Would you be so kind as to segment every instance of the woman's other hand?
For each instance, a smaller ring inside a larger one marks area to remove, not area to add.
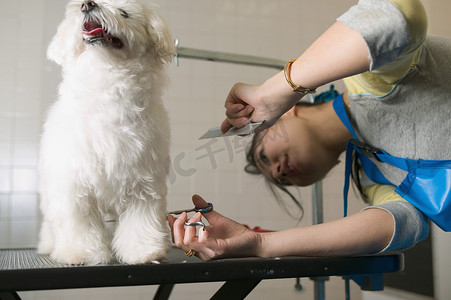
[[[211,260],[228,257],[235,257],[258,256],[258,249],[261,243],[259,234],[252,231],[240,224],[212,210],[206,213],[197,213],[187,221],[187,213],[182,213],[178,219],[171,215],[168,216],[169,224],[171,228],[173,241],[176,246],[186,252],[192,249],[196,251],[196,256],[203,260]],[[209,224],[204,230],[200,229],[198,230],[193,226],[185,226],[184,222],[199,222],[203,215]],[[208,204],[201,196],[193,195],[192,200],[196,207],[206,207]]]

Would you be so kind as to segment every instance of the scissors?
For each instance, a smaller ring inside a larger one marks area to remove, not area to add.
[[[212,203],[208,203],[206,207],[196,207],[189,209],[180,210],[168,212],[170,214],[178,215],[184,212],[188,213],[189,212],[197,212],[206,213],[212,210],[213,209],[213,205]],[[204,231],[206,226],[202,221],[198,221],[200,222],[184,222],[185,226],[202,226]]]
[[[189,209],[178,210],[169,212],[169,214],[178,215],[184,212],[188,213],[189,212],[197,212],[206,213],[212,210],[213,209],[213,205],[212,203],[208,203],[206,207],[196,207]]]

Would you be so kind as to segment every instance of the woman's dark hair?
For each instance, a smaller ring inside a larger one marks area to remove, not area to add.
[[[301,203],[288,189],[286,183],[285,185],[275,180],[269,178],[265,176],[265,181],[268,187],[275,197],[278,203],[291,217],[296,218],[293,214],[292,211],[282,199],[279,192],[282,192],[290,198],[295,206],[299,209],[300,213],[299,221],[301,220],[304,214],[304,210]],[[244,167],[246,173],[254,175],[263,175],[257,165],[256,158],[256,149],[261,143],[264,136],[267,131],[265,131],[255,134],[246,152],[247,165]],[[352,181],[359,192],[364,201],[367,202],[366,196],[364,195],[360,181],[359,171],[361,168],[360,161],[355,154],[353,157],[351,175]],[[295,106],[312,106],[321,104],[335,98],[338,94],[331,84],[330,90],[315,97],[314,103],[304,102],[298,102]]]

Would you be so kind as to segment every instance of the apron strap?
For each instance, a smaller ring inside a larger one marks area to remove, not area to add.
[[[345,178],[343,190],[344,210],[344,216],[347,216],[348,195],[352,165],[352,157],[355,150],[365,173],[371,180],[379,184],[392,185],[392,183],[384,176],[373,162],[368,157],[372,157],[377,160],[391,163],[396,162],[399,166],[407,168],[407,165],[403,159],[393,157],[383,151],[360,142],[353,128],[346,112],[342,94],[334,99],[333,105],[335,112],[342,122],[353,136],[348,142],[346,150],[345,171]]]
[[[348,116],[346,112],[343,96],[343,94],[341,94],[335,98],[333,102],[333,107],[337,115],[345,126],[355,139],[358,139],[356,134],[352,126]]]

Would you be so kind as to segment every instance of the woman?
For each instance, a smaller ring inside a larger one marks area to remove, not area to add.
[[[420,1],[368,1],[362,0],[343,15],[293,63],[289,63],[285,71],[277,74],[259,86],[236,84],[229,93],[225,106],[227,118],[222,125],[223,132],[232,126],[240,127],[249,122],[251,114],[253,121],[268,120],[272,125],[304,95],[319,86],[344,77],[348,91],[344,94],[346,112],[359,138],[392,154],[402,157],[445,160],[451,157],[449,143],[451,103],[448,99],[451,92],[449,85],[451,71],[448,62],[451,57],[451,41],[438,38],[426,38],[426,17]],[[384,199],[383,202],[348,217],[328,223],[271,233],[256,234],[213,211],[204,215],[211,225],[197,236],[194,228],[183,228],[186,214],[177,219],[169,217],[175,244],[184,250],[194,249],[197,256],[203,259],[238,256],[329,255],[349,255],[408,248],[424,238],[428,231],[427,218],[414,207],[393,193],[394,188],[375,184],[363,175],[361,181],[370,200]],[[338,117],[331,102],[320,106],[297,111],[282,118],[284,126],[293,135],[283,150],[280,142],[276,147],[264,138],[254,153],[256,165],[267,177],[279,182],[300,185],[310,184],[324,176],[336,163],[338,155],[344,151],[351,134]],[[399,185],[406,174],[391,166],[374,162],[382,173],[393,185]],[[196,206],[205,206],[205,201],[197,195],[192,199]],[[201,219],[197,213],[190,221],[195,222]]]

